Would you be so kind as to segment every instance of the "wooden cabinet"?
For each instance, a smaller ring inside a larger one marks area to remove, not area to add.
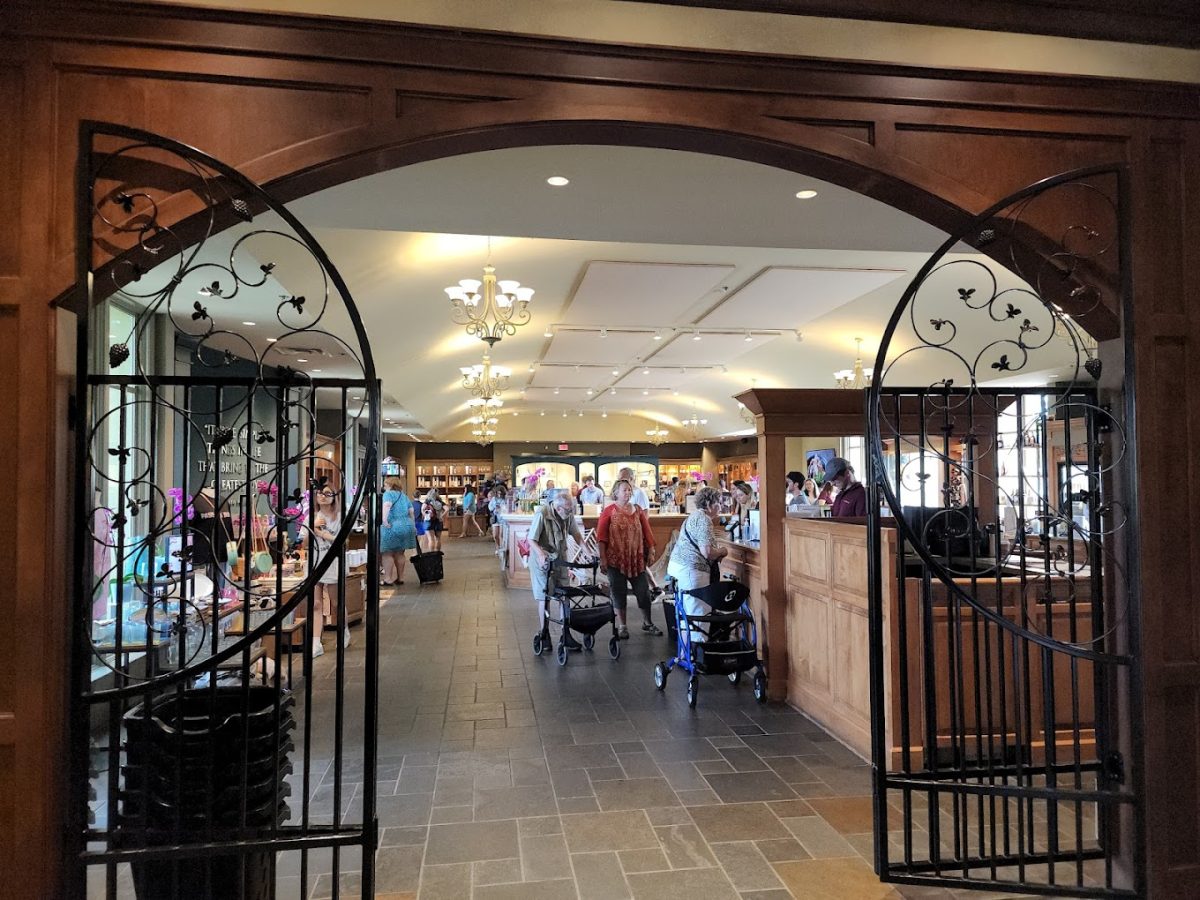
[[[660,483],[664,481],[670,483],[676,476],[682,481],[691,481],[691,472],[701,470],[701,460],[671,461],[659,461],[659,477]]]
[[[722,480],[728,489],[734,481],[742,480],[748,482],[753,477],[757,476],[758,466],[757,456],[746,456],[726,459],[719,462],[717,468],[718,481]]]
[[[467,485],[475,485],[477,493],[481,483],[491,478],[493,474],[493,462],[489,459],[474,459],[472,460],[419,460],[416,464],[412,487],[413,496],[422,496],[431,489],[436,488],[444,500],[456,499],[460,501]]]

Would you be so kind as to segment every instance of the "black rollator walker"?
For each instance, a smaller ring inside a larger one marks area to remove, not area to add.
[[[677,648],[675,657],[654,666],[654,684],[659,691],[664,690],[668,676],[676,665],[688,672],[687,699],[689,707],[696,708],[700,675],[723,675],[735,686],[740,681],[742,673],[755,670],[752,681],[754,698],[761,704],[767,700],[767,681],[762,662],[757,652],[757,631],[749,603],[749,587],[736,581],[718,581],[704,587],[686,591],[678,589],[673,580],[669,583],[675,588],[676,642]],[[704,602],[713,612],[701,615],[689,615],[684,611],[683,594],[692,596]]]
[[[539,657],[554,646],[549,623],[561,626],[556,658],[560,666],[565,666],[569,658],[569,635],[572,630],[582,633],[582,648],[588,652],[594,648],[596,632],[610,624],[613,632],[609,642],[610,655],[614,661],[620,657],[621,647],[618,635],[614,608],[607,591],[598,585],[598,561],[584,562],[570,562],[556,559],[546,573],[545,614],[541,630],[533,637],[533,652]],[[555,575],[555,567],[566,570],[567,577],[573,571],[590,571],[589,582],[577,585],[558,584]],[[556,618],[551,614],[553,600],[558,606],[560,617]]]

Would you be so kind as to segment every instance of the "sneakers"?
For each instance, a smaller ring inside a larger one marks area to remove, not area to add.
[[[568,650],[574,651],[578,651],[582,650],[582,644],[568,632],[568,633],[564,642]]]
[[[621,625],[618,629],[617,637],[622,640],[626,640],[630,638],[630,633],[627,626]]]
[[[313,643],[312,648],[312,658],[315,659],[321,656],[325,653],[322,643],[318,641]]]
[[[351,636],[349,626],[345,626],[342,631],[341,637],[343,649],[351,644]]]
[[[652,636],[663,636],[663,631],[651,622],[647,622],[642,625],[642,631]]]

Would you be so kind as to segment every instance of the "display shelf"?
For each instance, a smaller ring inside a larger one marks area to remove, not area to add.
[[[677,476],[681,481],[690,481],[690,472],[701,470],[701,460],[685,460],[683,461],[662,461],[659,465],[659,481],[669,483]]]
[[[413,480],[413,496],[423,495],[435,487],[445,500],[455,499],[461,501],[466,485],[473,484],[477,489],[482,482],[491,478],[493,473],[493,463],[489,460],[424,460],[417,463]]]
[[[734,481],[742,480],[748,482],[757,475],[758,463],[756,456],[746,456],[726,459],[718,463],[717,469],[718,481],[723,480],[727,489]]]

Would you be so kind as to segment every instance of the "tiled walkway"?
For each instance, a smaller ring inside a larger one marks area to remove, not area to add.
[[[653,688],[652,665],[667,654],[667,641],[634,631],[617,663],[604,652],[573,654],[567,668],[530,652],[537,617],[528,592],[505,590],[489,541],[446,540],[446,581],[422,588],[413,574],[382,610],[379,816],[383,831],[378,863],[378,898],[655,898],[857,898],[954,896],[939,889],[894,890],[876,881],[868,861],[872,845],[869,767],[807,719],[784,705],[756,705],[746,681],[736,688],[719,679],[702,680],[698,709],[687,708],[683,677],[673,676],[662,694]],[[298,897],[299,879],[283,865],[280,896]],[[357,865],[346,858],[340,882],[346,890],[358,888]],[[317,662],[316,691],[329,681],[331,653]],[[348,652],[348,665],[362,665],[361,632]],[[330,896],[329,874],[315,880],[313,898]],[[329,872],[328,859],[314,855],[311,871]],[[345,796],[361,795],[361,785],[353,785]]]

